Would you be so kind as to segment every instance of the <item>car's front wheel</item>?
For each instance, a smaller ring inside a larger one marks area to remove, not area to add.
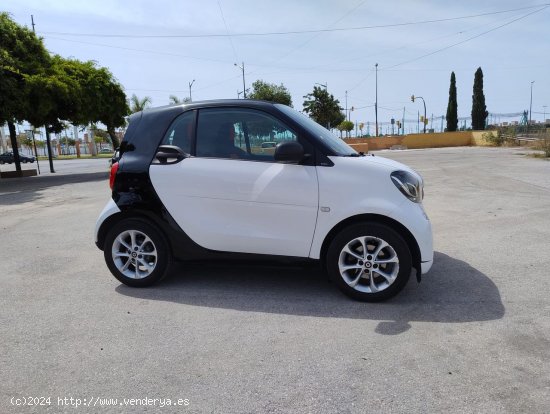
[[[167,273],[171,259],[170,251],[163,235],[152,225],[147,222],[137,219],[125,219],[113,227],[106,237],[104,248],[104,256],[108,267],[111,272],[120,282],[133,287],[143,287],[152,285],[160,281]]]
[[[333,240],[329,247],[326,258],[329,275],[346,295],[358,300],[370,302],[385,300],[395,295],[407,284],[412,268],[412,260],[410,251],[406,242],[395,230],[388,226],[373,222],[366,222],[345,227]]]

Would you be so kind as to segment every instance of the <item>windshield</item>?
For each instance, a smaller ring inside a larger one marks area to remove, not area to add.
[[[304,114],[297,111],[285,105],[279,104],[275,104],[275,106],[319,139],[328,147],[333,151],[335,155],[342,156],[349,156],[357,153],[353,148],[348,145],[341,139],[328,130],[317,123]]]

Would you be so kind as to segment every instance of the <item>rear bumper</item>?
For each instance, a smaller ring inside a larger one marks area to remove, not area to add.
[[[96,222],[94,233],[94,240],[97,247],[102,250],[104,247],[99,245],[99,233],[103,224],[107,218],[113,215],[121,212],[121,211],[112,198],[109,201],[100,214]]]

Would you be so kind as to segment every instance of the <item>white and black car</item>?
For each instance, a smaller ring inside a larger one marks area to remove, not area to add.
[[[280,257],[319,260],[330,276],[345,294],[360,300],[375,301],[391,297],[404,288],[414,267],[418,279],[431,268],[433,257],[431,224],[422,207],[423,179],[408,166],[380,157],[358,153],[337,137],[304,115],[284,105],[252,100],[217,100],[150,109],[132,115],[116,162],[112,164],[110,179],[112,197],[100,215],[95,228],[95,243],[102,250],[108,267],[115,277],[124,284],[137,287],[148,286],[163,279],[173,259],[182,260],[237,257],[255,259]]]

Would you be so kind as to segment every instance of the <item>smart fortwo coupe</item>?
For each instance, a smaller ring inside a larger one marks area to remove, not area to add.
[[[319,260],[331,278],[344,293],[358,300],[379,301],[393,296],[405,286],[414,267],[418,279],[431,268],[433,257],[431,224],[422,206],[423,180],[416,172],[404,165],[381,157],[358,153],[340,139],[304,115],[284,105],[252,100],[216,100],[150,109],[132,115],[117,158],[111,168],[110,181],[112,197],[100,215],[95,228],[95,242],[103,252],[108,268],[118,280],[129,286],[142,287],[154,284],[165,276],[173,259],[181,260],[236,257],[255,259],[281,257]]]

